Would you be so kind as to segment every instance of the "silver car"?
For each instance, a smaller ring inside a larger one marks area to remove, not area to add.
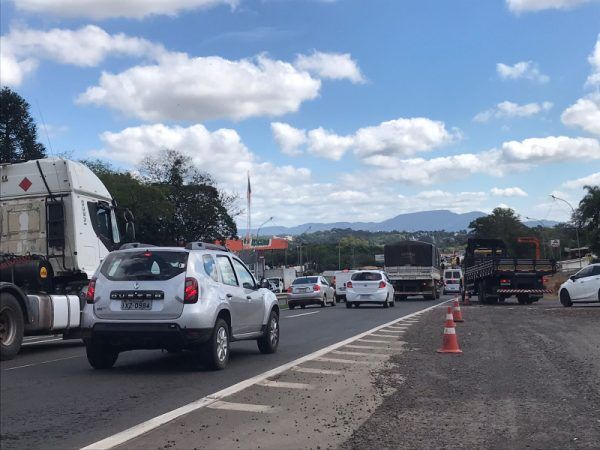
[[[191,243],[184,247],[157,247],[129,244],[132,248],[111,252],[99,267],[89,285],[86,304],[82,314],[82,329],[89,362],[96,369],[112,368],[120,352],[137,349],[166,349],[170,351],[191,350],[194,359],[201,359],[214,369],[223,369],[227,365],[231,341],[256,339],[261,353],[275,353],[279,342],[279,309],[276,297],[272,292],[258,285],[253,276],[241,260],[221,246],[202,243]]]
[[[316,304],[326,307],[328,303],[335,307],[336,302],[335,297],[335,291],[325,278],[321,276],[306,276],[295,279],[287,292],[288,307],[293,310],[297,305],[304,309],[307,305]]]

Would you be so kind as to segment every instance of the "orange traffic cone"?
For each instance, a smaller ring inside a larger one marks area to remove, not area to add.
[[[455,326],[452,310],[452,308],[448,306],[446,316],[445,328],[454,328]]]
[[[461,311],[458,299],[453,300],[453,318],[454,322],[464,322]]]
[[[453,320],[452,319],[451,308],[448,308],[448,312],[450,316],[450,322],[447,313],[446,325],[444,329],[443,341],[442,348],[437,351],[439,353],[462,353],[459,347],[456,333]],[[449,323],[453,324],[452,326],[448,327]]]
[[[465,298],[463,302],[463,305],[470,305],[471,303],[471,295],[469,291],[466,291],[465,294]]]

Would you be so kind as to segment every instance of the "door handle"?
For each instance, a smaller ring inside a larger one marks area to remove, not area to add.
[[[246,295],[246,298],[247,300],[251,300],[252,298],[252,297],[248,295],[247,297]]]
[[[226,297],[229,299],[230,299],[234,296],[233,295],[229,293],[225,295],[227,296]]]

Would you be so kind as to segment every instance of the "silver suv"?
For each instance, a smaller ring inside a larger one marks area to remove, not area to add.
[[[109,369],[116,363],[119,352],[136,349],[165,349],[169,351],[190,350],[195,359],[207,363],[212,369],[223,369],[227,365],[231,341],[256,339],[261,353],[275,353],[279,342],[279,309],[276,297],[271,291],[259,286],[243,262],[225,248],[218,245],[194,242],[184,247],[156,247],[139,244],[128,244],[128,248],[110,253],[99,267],[89,285],[82,320],[82,329],[89,363],[96,369]]]

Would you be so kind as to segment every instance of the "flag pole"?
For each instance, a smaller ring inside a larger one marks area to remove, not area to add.
[[[252,243],[251,239],[251,190],[250,175],[248,170],[247,183],[247,232],[246,237],[247,247],[251,247]]]

